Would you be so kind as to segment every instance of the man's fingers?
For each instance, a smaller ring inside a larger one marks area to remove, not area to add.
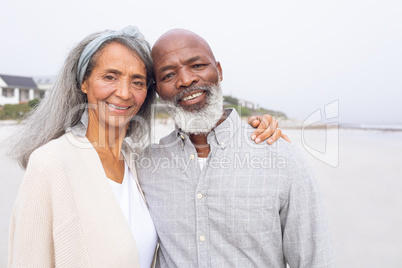
[[[267,141],[268,144],[270,145],[277,141],[281,136],[282,134],[282,130],[280,128],[276,128],[275,132],[273,134]]]
[[[258,138],[260,135],[262,133],[270,126],[272,118],[273,117],[265,115],[263,116],[258,116],[258,118],[260,122],[257,128],[253,133],[251,139],[254,140],[258,139]]]
[[[272,120],[272,121],[269,127],[256,138],[255,141],[257,143],[259,143],[268,139],[271,139],[273,134],[274,134],[277,128],[278,124],[276,120]],[[275,141],[277,138],[274,140]]]
[[[291,141],[287,135],[286,134],[282,134],[281,137],[288,142],[291,143]]]
[[[253,116],[249,117],[247,121],[249,125],[250,124],[252,127],[256,128],[259,124],[261,121],[260,116]]]

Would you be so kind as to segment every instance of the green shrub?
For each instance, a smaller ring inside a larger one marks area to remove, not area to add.
[[[4,105],[3,109],[1,110],[0,111],[0,119],[12,119],[16,120],[20,119],[31,110],[31,107],[27,104],[29,103],[25,103],[21,104],[17,104],[13,105],[9,104]]]
[[[5,111],[2,109],[0,109],[0,120],[3,119],[5,119]]]
[[[238,106],[240,105],[226,105],[225,108],[234,108],[241,117],[247,117],[252,115],[252,114],[249,108]]]
[[[28,102],[28,104],[30,108],[34,108],[39,104],[40,100],[35,98],[35,99],[32,100]]]
[[[230,96],[223,96],[225,101],[234,105],[237,105],[238,103],[238,99],[234,97]]]

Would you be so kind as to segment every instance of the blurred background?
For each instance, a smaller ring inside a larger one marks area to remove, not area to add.
[[[8,136],[15,130],[18,119],[45,94],[54,80],[69,50],[90,33],[110,29],[119,30],[130,24],[138,26],[152,46],[160,35],[172,28],[184,28],[196,32],[208,41],[223,69],[223,89],[227,104],[239,108],[244,115],[266,112],[277,115],[280,125],[296,145],[304,150],[317,175],[326,207],[334,244],[338,267],[402,267],[402,195],[402,104],[402,2],[389,0],[377,1],[350,0],[328,1],[179,1],[96,1],[4,0],[1,7],[0,30],[2,37],[0,44],[0,131],[0,179],[0,267],[6,267],[8,224],[23,172],[17,165],[6,158],[4,151]],[[155,123],[155,141],[172,130],[173,124],[169,119],[158,119]]]

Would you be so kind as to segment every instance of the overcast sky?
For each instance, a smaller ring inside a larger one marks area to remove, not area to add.
[[[335,1],[274,1],[266,0],[252,1],[189,1],[155,1],[145,0],[141,1],[99,0],[95,1],[3,0],[1,5],[0,26],[0,74],[31,76],[56,75],[69,50],[88,34],[106,29],[119,30],[130,24],[138,26],[152,45],[161,34],[172,28],[186,28],[203,36],[210,44],[217,59],[222,63],[224,79],[224,93],[257,102],[263,107],[284,112],[290,117],[304,119],[317,110],[334,101],[339,100],[339,122],[343,123],[402,124],[402,1],[339,0]]]

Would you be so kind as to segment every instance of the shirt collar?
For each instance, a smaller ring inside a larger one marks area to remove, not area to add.
[[[75,125],[67,129],[66,132],[70,132],[71,131],[74,135],[82,137],[84,137],[86,134],[88,126],[88,120],[89,116],[88,115],[88,109],[87,104],[79,122]]]
[[[224,149],[230,142],[233,137],[239,129],[241,125],[241,121],[239,116],[236,110],[232,108],[228,108],[224,110],[227,116],[227,118],[220,124],[213,129],[207,136],[207,141],[209,144],[216,143],[220,148]],[[187,140],[189,140],[189,135],[181,131],[181,130],[176,124],[175,129],[177,138],[181,139],[183,143]]]

